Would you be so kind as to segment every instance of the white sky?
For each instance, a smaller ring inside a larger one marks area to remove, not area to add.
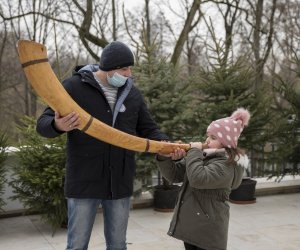
[[[150,8],[153,7],[156,9],[160,8],[164,10],[164,12],[168,18],[174,18],[174,16],[171,12],[171,11],[167,9],[166,5],[171,1],[167,0],[163,1],[155,0],[150,0]],[[145,0],[122,0],[119,2],[124,3],[125,8],[130,10],[139,9],[139,10],[145,7]],[[179,4],[180,0],[173,0],[172,3],[172,8],[174,8],[177,12],[180,8],[180,6]]]
[[[179,32],[183,26],[183,20],[182,18],[184,10],[184,6],[182,4],[183,0],[150,0],[150,8],[153,7],[158,10],[160,8],[164,12],[165,16],[175,28],[174,30]],[[217,30],[220,29],[221,33],[219,31],[218,35],[223,35],[223,27],[222,18],[219,16],[220,14],[217,9],[213,4],[205,3],[201,8],[202,11],[205,12],[205,17],[209,22],[208,18],[211,18],[215,29]],[[132,10],[137,9],[141,10],[145,5],[145,0],[120,0],[120,3],[124,3],[125,9],[130,9]],[[168,5],[170,5],[174,12],[169,9]],[[192,0],[188,1],[192,4]]]

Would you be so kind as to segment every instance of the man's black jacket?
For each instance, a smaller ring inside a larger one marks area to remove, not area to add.
[[[117,199],[131,196],[133,191],[133,182],[135,174],[135,165],[134,152],[102,142],[78,130],[73,130],[67,133],[67,158],[65,188],[65,196],[71,198],[86,198]],[[72,77],[64,81],[63,85],[72,98],[86,111],[92,116],[109,125],[112,126],[113,115],[109,105],[101,88],[94,78],[92,72],[84,71],[79,73],[75,73]],[[134,85],[124,101],[124,106],[118,114],[115,121],[114,127],[127,133],[154,140],[168,140],[168,137],[159,131],[158,127],[151,117],[141,94]],[[48,107],[40,117],[37,122],[37,129],[38,133],[45,137],[52,138],[63,134],[54,128],[54,113],[52,109]],[[120,96],[126,85],[118,89],[118,97]]]

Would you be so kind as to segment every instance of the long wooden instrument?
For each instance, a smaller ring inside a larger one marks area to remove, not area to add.
[[[20,61],[25,72],[27,78],[38,95],[43,98],[46,103],[54,110],[58,112],[62,117],[74,111],[80,115],[80,124],[79,129],[87,134],[107,143],[134,151],[141,152],[160,153],[167,154],[172,152],[177,148],[181,148],[187,151],[191,146],[188,144],[161,142],[142,138],[128,134],[113,128],[91,116],[76,103],[67,92],[57,78],[48,61],[46,47],[42,44],[31,41],[19,40],[17,46]]]

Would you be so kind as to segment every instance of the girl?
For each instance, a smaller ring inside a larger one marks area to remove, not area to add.
[[[237,143],[244,126],[248,125],[250,115],[247,110],[240,108],[235,111],[232,116],[214,121],[207,127],[207,138],[205,143],[197,142],[191,143],[191,149],[186,153],[180,149],[169,155],[157,155],[157,162],[162,175],[169,181],[173,183],[183,182],[178,197],[173,216],[168,233],[171,236],[184,241],[185,249],[192,250],[197,250],[201,249],[210,250],[215,250],[226,249],[227,245],[229,218],[229,208],[228,201],[231,190],[236,188],[240,185],[244,171],[242,167],[236,164],[238,157]]]

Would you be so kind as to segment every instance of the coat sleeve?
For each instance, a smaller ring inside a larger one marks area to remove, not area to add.
[[[168,141],[169,139],[167,135],[160,131],[159,127],[151,116],[144,99],[140,93],[140,95],[140,96],[142,100],[141,108],[140,106],[138,117],[137,130],[138,136],[145,138],[149,138],[148,139],[161,141],[164,140]]]
[[[54,125],[54,111],[49,107],[47,107],[44,111],[42,115],[38,118],[36,128],[36,130],[41,136],[49,138],[53,138],[58,136],[64,133],[64,132],[57,130]]]
[[[164,157],[157,155],[156,158],[157,163],[160,171],[164,178],[168,180],[171,183],[178,183],[183,182],[184,177],[185,173],[185,159],[183,158],[182,160],[178,161],[172,161],[170,158]]]
[[[203,163],[204,156],[202,150],[194,148],[189,150],[186,158],[186,167],[187,177],[191,186],[195,188],[202,189],[211,189],[226,188],[230,188],[232,181],[234,168],[225,164],[226,160],[221,160],[209,161],[208,165]]]

